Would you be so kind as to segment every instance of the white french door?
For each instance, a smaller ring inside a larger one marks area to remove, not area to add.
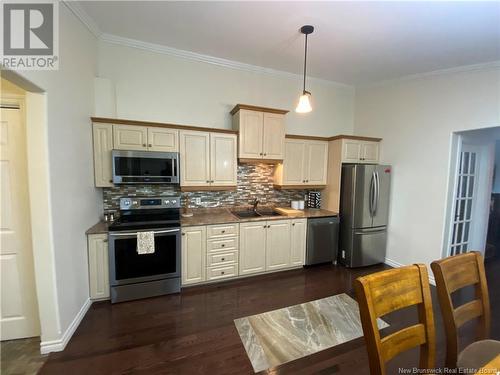
[[[457,180],[454,197],[454,206],[452,220],[452,235],[449,250],[449,255],[455,255],[465,253],[470,250],[471,237],[473,224],[474,212],[476,201],[478,178],[480,155],[480,147],[466,144],[462,144],[462,150],[459,157]]]

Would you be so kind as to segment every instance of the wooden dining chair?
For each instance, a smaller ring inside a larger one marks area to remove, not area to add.
[[[500,343],[492,340],[484,340],[489,337],[491,320],[489,299],[483,259],[479,252],[471,252],[449,257],[430,263],[435,278],[438,297],[444,323],[447,344],[446,355],[446,367],[450,368],[461,367],[481,367],[481,362],[485,362],[498,350]],[[459,355],[459,337],[458,332],[459,328],[472,319],[478,319],[476,338],[477,342],[471,345]],[[475,299],[455,308],[451,296],[455,292],[467,286],[474,286]]]
[[[386,374],[386,363],[397,355],[414,347],[420,346],[420,353],[419,368],[424,369],[433,369],[435,362],[435,331],[430,290],[426,266],[422,264],[409,266],[383,271],[365,276],[356,279],[354,285],[359,306],[362,325],[369,358],[370,375],[381,375]],[[394,311],[416,305],[418,310],[418,323],[381,338],[377,324],[377,318]]]

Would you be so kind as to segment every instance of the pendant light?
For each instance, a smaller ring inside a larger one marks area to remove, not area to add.
[[[304,67],[303,90],[302,95],[300,96],[298,104],[295,110],[298,113],[307,113],[312,111],[312,108],[310,102],[311,93],[306,90],[306,78],[307,56],[307,47],[308,35],[314,31],[314,27],[310,25],[305,25],[300,28],[301,33],[305,35],[305,46]]]

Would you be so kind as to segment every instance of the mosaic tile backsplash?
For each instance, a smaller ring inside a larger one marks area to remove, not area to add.
[[[262,205],[279,205],[283,206],[290,205],[290,200],[302,200],[309,190],[274,190],[273,183],[274,165],[266,164],[240,164],[237,171],[238,176],[237,189],[229,191],[215,191],[181,192],[179,186],[161,185],[126,185],[103,189],[103,205],[105,211],[119,210],[119,198],[126,196],[158,196],[181,195],[183,206],[187,197],[189,197],[189,207],[194,208],[205,207],[229,207],[247,205],[257,198]],[[196,204],[195,199],[200,198],[200,204]]]

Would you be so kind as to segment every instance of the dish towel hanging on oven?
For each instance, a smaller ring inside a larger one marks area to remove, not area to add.
[[[137,232],[137,252],[139,255],[146,254],[151,254],[155,252],[154,233],[155,232],[150,231],[147,231],[143,232]]]

